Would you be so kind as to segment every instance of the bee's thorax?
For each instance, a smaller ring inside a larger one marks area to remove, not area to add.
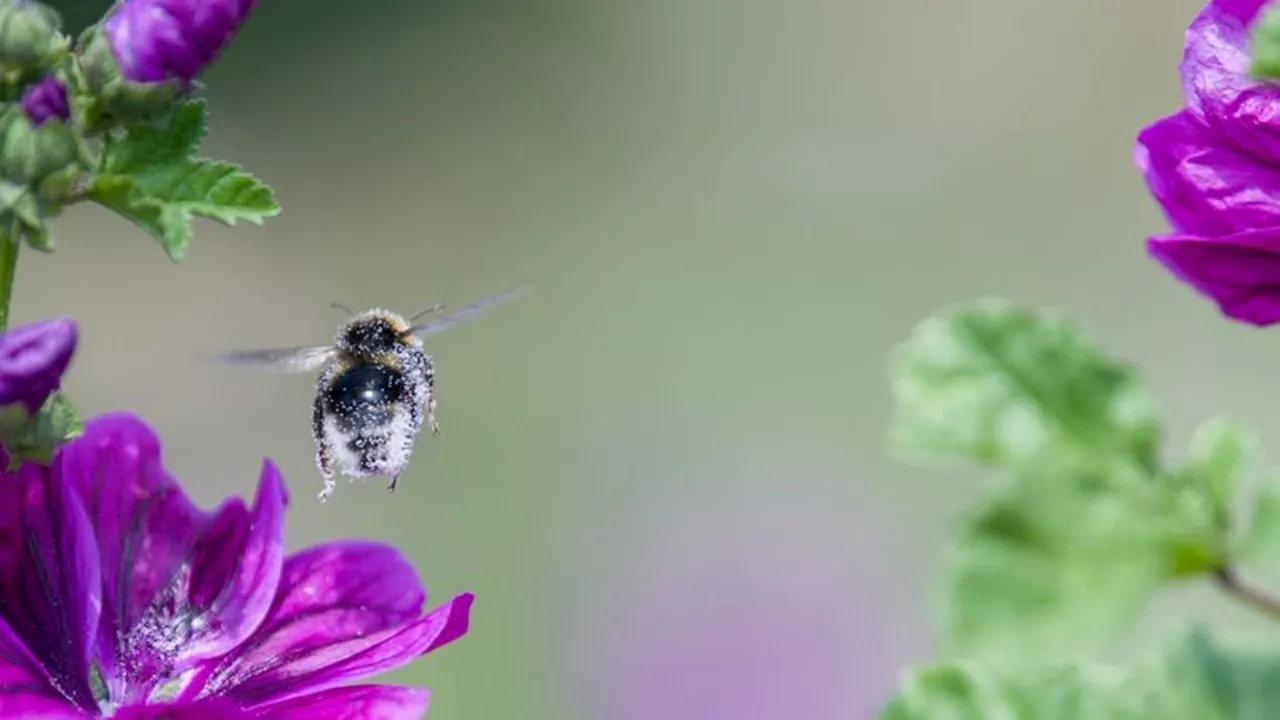
[[[335,337],[335,346],[347,355],[364,360],[370,360],[385,356],[406,345],[413,345],[413,338],[407,334],[409,326],[403,319],[392,313],[374,310],[366,313],[352,320],[339,329]]]

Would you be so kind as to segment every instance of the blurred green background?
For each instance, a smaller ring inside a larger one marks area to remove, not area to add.
[[[1165,405],[1174,447],[1202,417],[1229,412],[1280,440],[1280,421],[1258,383],[1274,373],[1277,337],[1229,324],[1145,257],[1142,238],[1165,227],[1130,163],[1136,130],[1180,103],[1175,63],[1197,2],[841,2],[834,0],[384,0],[263,0],[247,28],[206,79],[214,116],[207,153],[241,162],[273,184],[286,212],[262,229],[200,225],[187,263],[174,267],[142,233],[100,210],[77,210],[59,224],[60,252],[21,260],[15,320],[73,313],[84,332],[69,389],[85,412],[130,408],[154,423],[166,441],[167,462],[203,503],[251,491],[262,456],[275,458],[292,484],[291,545],[365,535],[405,547],[437,601],[467,589],[478,594],[470,635],[393,678],[433,688],[432,718],[456,720],[844,720],[870,715],[905,664],[929,657],[928,587],[949,523],[979,487],[977,473],[910,468],[885,456],[887,351],[938,306],[992,293],[1072,309],[1113,352],[1141,364]],[[218,350],[325,342],[341,317],[329,302],[412,311],[439,300],[456,306],[530,279],[539,292],[430,343],[439,367],[441,438],[424,437],[399,492],[346,484],[322,507],[309,434],[311,380],[231,371],[203,359]],[[1157,613],[1156,625],[1210,612],[1249,629],[1251,619],[1194,587]],[[91,21],[106,3],[61,4],[73,26]]]

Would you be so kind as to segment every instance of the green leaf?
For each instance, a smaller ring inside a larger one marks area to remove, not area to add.
[[[104,141],[99,164],[99,173],[109,175],[145,176],[156,169],[175,165],[194,157],[207,133],[207,109],[204,99],[192,99],[176,107],[165,128],[138,126],[123,134],[108,136]]]
[[[1233,553],[1237,559],[1248,559],[1280,548],[1280,477],[1272,477],[1260,489],[1249,510],[1243,532]]]
[[[1223,514],[1224,525],[1228,522],[1241,487],[1258,468],[1261,455],[1261,443],[1257,435],[1241,423],[1221,418],[1208,420],[1198,428],[1192,440],[1190,457],[1183,471],[1190,474],[1196,483],[1207,491],[1217,510]]]
[[[1092,462],[1119,462],[1153,467],[1160,431],[1154,405],[1130,366],[1104,357],[1075,323],[1056,315],[1020,307],[991,298],[940,314],[923,322],[897,354],[892,386],[898,405],[890,435],[899,452],[926,458],[960,457],[1003,468],[1026,465],[1049,456],[1072,456]]]
[[[48,465],[58,447],[83,433],[83,424],[76,410],[60,391],[50,397],[42,408],[32,417],[20,403],[0,409],[0,444],[10,453],[10,472],[24,461],[32,461]]]
[[[1280,655],[1223,650],[1202,630],[1191,631],[1184,640],[1173,647],[1163,671],[1163,685],[1172,696],[1176,692],[1178,703],[1195,712],[1195,717],[1205,720],[1272,720],[1280,716]]]
[[[1057,468],[1052,474],[1022,477],[1002,489],[963,523],[957,538],[945,556],[937,609],[941,650],[997,663],[1024,661],[1028,647],[1043,657],[1063,656],[1116,641],[1172,572],[1174,560],[1163,497],[1155,491],[1143,498],[1113,491],[1109,479],[1080,469],[1066,479]]]
[[[184,258],[191,239],[191,225],[190,218],[139,191],[133,179],[125,176],[99,176],[88,192],[90,199],[133,223],[157,240],[171,260],[178,263]]]
[[[1253,24],[1250,42],[1251,63],[1250,70],[1253,77],[1264,80],[1273,80],[1280,79],[1280,10],[1272,7],[1263,10]]]
[[[204,101],[194,100],[178,106],[166,128],[138,127],[105,142],[98,175],[89,193],[91,199],[132,222],[156,239],[172,260],[180,261],[185,257],[191,238],[193,218],[201,217],[232,227],[240,220],[258,225],[281,212],[274,194],[265,183],[233,163],[194,157],[207,128]]]
[[[1149,702],[1145,694],[1132,688],[1128,674],[1123,670],[1081,663],[1024,668],[1018,676],[1000,674],[987,667],[971,663],[918,667],[907,674],[898,693],[876,716],[876,720],[1152,720],[1158,716],[1147,714]],[[1159,716],[1159,720],[1181,720],[1185,717]]]

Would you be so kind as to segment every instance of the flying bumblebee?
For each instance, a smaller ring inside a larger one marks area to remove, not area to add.
[[[433,305],[407,318],[378,307],[358,314],[335,302],[334,306],[352,317],[337,329],[331,345],[228,353],[220,358],[224,363],[254,367],[275,372],[304,373],[319,370],[312,415],[312,432],[316,446],[316,463],[325,484],[318,498],[324,503],[335,491],[335,471],[354,478],[389,477],[388,492],[393,492],[410,459],[416,439],[425,423],[438,436],[441,430],[436,418],[435,372],[432,358],[424,351],[422,340],[475,318],[482,311],[527,293],[529,286],[494,295],[447,315],[418,325],[419,319],[444,309],[444,304]]]

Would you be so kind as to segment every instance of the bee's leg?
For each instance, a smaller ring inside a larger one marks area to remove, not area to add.
[[[313,410],[313,434],[317,449],[316,456],[317,467],[324,482],[323,488],[318,495],[318,499],[325,503],[335,490],[334,474],[332,455],[332,450],[323,430],[324,417],[321,398],[317,396]]]
[[[433,436],[440,436],[440,426],[436,417],[436,400],[434,388],[429,388],[426,405],[426,415],[427,423],[432,432]]]
[[[396,489],[399,476],[399,472],[391,477],[387,486],[387,491],[390,493],[394,493]]]

